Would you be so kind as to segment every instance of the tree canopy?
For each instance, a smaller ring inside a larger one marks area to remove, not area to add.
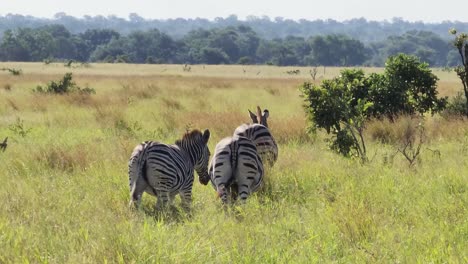
[[[99,61],[108,62],[207,64],[268,64],[284,66],[290,65],[305,66],[359,66],[383,66],[386,58],[399,53],[416,55],[431,66],[451,66],[457,63],[457,54],[448,40],[444,40],[432,32],[420,31],[410,31],[398,36],[390,36],[384,41],[367,44],[346,34],[331,34],[308,37],[292,36],[271,39],[263,38],[251,27],[244,25],[207,29],[195,29],[180,38],[176,38],[157,29],[139,30],[124,34],[112,29],[88,29],[80,33],[73,33],[63,25],[52,24],[34,28],[19,28],[5,31],[0,41],[0,61],[11,61],[73,60],[95,62]]]

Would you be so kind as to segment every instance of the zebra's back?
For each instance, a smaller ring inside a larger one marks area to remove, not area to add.
[[[223,202],[227,202],[228,197],[230,192],[240,196],[241,200],[245,200],[250,194],[258,189],[262,183],[264,171],[262,161],[258,154],[254,142],[245,137],[234,136],[223,139],[216,146],[215,151],[210,166],[209,172],[211,179],[213,185],[217,191]]]
[[[244,124],[236,128],[234,132],[234,136],[240,136],[248,138],[254,142],[257,148],[257,150],[264,163],[268,163],[271,167],[275,163],[278,157],[278,147],[274,138],[268,128],[260,124]]]

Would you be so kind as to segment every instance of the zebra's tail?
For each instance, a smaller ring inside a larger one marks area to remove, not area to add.
[[[137,181],[140,177],[144,177],[143,175],[145,169],[146,163],[145,153],[148,142],[143,142],[134,148],[129,161],[128,166],[129,181],[131,204],[134,202],[133,196],[135,191]]]
[[[238,161],[238,154],[237,156],[238,148],[238,142],[237,140],[233,140],[231,143],[231,166],[233,173],[236,170]]]

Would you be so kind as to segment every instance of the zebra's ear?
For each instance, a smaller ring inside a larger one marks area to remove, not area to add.
[[[203,134],[203,139],[205,144],[207,144],[210,137],[210,131],[207,129],[206,129]]]
[[[258,119],[256,115],[249,110],[248,109],[250,117],[253,123],[258,123]]]
[[[269,111],[266,109],[264,109],[263,114],[262,118],[263,116],[265,119],[269,117]]]

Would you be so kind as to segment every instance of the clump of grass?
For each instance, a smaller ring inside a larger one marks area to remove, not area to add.
[[[134,97],[140,99],[149,99],[159,92],[159,88],[156,86],[151,84],[149,85],[129,84],[123,84],[122,87],[123,93],[121,94],[127,98],[129,98]]]
[[[269,126],[270,130],[276,141],[280,144],[286,144],[291,142],[302,143],[310,142],[312,140],[311,135],[307,134],[307,130],[305,118],[300,116],[293,116],[283,119],[279,119],[271,120]]]
[[[368,124],[367,128],[367,132],[370,136],[372,140],[384,144],[392,144],[396,142],[398,138],[398,132],[399,128],[398,122],[392,122],[388,119],[384,119],[380,120],[373,120]]]
[[[273,96],[279,96],[280,94],[280,92],[278,88],[267,87],[266,89],[265,87],[265,91],[269,94]]]
[[[36,158],[38,162],[42,162],[49,168],[56,170],[67,172],[72,172],[78,169],[83,170],[89,167],[90,161],[88,158],[89,152],[89,148],[80,145],[71,147],[64,145],[53,145],[49,146],[45,146],[36,154]]]
[[[119,119],[115,121],[114,127],[117,135],[132,137],[136,136],[137,132],[141,131],[143,129],[142,128],[141,124],[137,121],[131,122],[127,122],[127,121],[123,119]]]
[[[69,104],[71,104],[79,106],[88,106],[95,107],[97,103],[97,101],[88,93],[71,93],[66,95],[62,98]]]
[[[3,89],[6,91],[11,91],[12,89],[12,85],[8,83],[7,83],[3,85]]]
[[[170,98],[162,98],[162,101],[165,107],[170,109],[177,110],[182,110],[183,108],[182,104],[178,101],[174,99]]]
[[[111,128],[112,127],[120,121],[118,120],[124,120],[124,114],[123,109],[119,107],[105,106],[98,105],[95,109],[95,111],[94,115],[97,122],[103,127]]]

